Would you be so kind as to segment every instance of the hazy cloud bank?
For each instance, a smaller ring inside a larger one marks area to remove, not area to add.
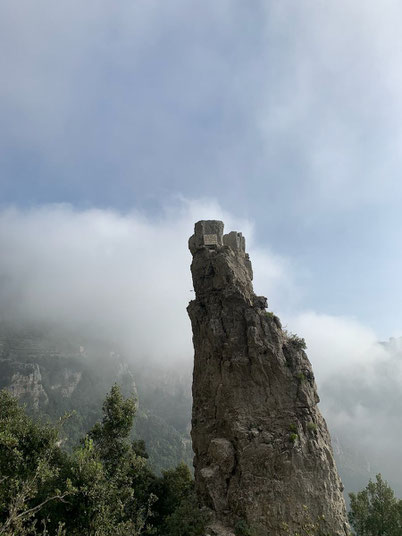
[[[375,333],[354,319],[327,315],[303,310],[303,293],[298,287],[296,269],[290,259],[283,259],[255,243],[252,222],[240,219],[226,212],[214,201],[190,201],[182,199],[167,209],[159,220],[150,220],[138,212],[123,214],[114,211],[96,210],[78,211],[69,206],[59,205],[46,206],[28,211],[10,209],[0,212],[0,284],[1,318],[8,321],[44,323],[75,330],[99,339],[113,341],[138,363],[154,365],[185,360],[190,368],[193,354],[190,323],[187,317],[186,306],[193,296],[190,269],[191,256],[186,243],[197,219],[218,218],[225,222],[226,230],[240,230],[245,234],[255,273],[255,289],[257,293],[267,295],[271,309],[278,313],[287,328],[305,338],[317,380],[322,408],[332,432],[374,461],[390,480],[397,472],[402,434],[400,423],[402,407],[402,349],[397,340],[388,345],[380,344]]]
[[[224,212],[214,201],[196,202],[181,200],[173,207],[167,208],[160,220],[152,221],[137,212],[123,215],[113,211],[99,210],[76,211],[68,206],[56,205],[25,211],[14,209],[4,210],[0,215],[0,247],[2,254],[0,269],[0,294],[3,318],[50,323],[113,339],[136,359],[172,360],[185,358],[191,360],[192,353],[191,330],[185,307],[193,297],[190,270],[191,256],[187,248],[187,241],[193,230],[194,222],[202,218],[224,219],[227,230],[243,230],[257,265],[256,276],[259,285],[280,302],[280,293],[289,294],[290,284],[285,261],[253,245],[252,224]]]
[[[400,462],[402,437],[401,417],[402,413],[402,339],[395,338],[385,342],[379,342],[374,332],[354,319],[332,316],[310,312],[304,312],[293,318],[291,322],[297,332],[304,336],[308,347],[307,352],[312,363],[318,384],[321,401],[320,407],[327,420],[331,433],[345,450],[342,456],[346,456],[347,470],[346,478],[350,478],[349,485],[362,486],[377,472],[381,472],[389,481],[398,494],[402,497],[402,467]]]

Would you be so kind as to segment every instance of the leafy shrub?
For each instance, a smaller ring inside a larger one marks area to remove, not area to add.
[[[309,422],[307,425],[307,429],[311,432],[315,432],[317,430],[317,426],[316,423],[312,422]]]
[[[307,347],[306,343],[304,338],[300,337],[296,334],[289,332],[286,330],[284,330],[285,337],[292,347],[298,350],[305,350]]]
[[[304,373],[301,372],[297,374],[296,377],[300,383],[303,383],[304,382],[306,378],[304,374]]]
[[[297,433],[291,433],[289,437],[289,439],[293,444],[297,441],[299,436],[298,435]]]

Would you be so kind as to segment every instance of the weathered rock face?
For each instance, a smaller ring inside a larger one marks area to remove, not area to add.
[[[14,363],[9,360],[4,360],[0,359],[0,370],[3,372],[8,369],[12,372],[9,376],[9,383],[7,387],[11,394],[25,402],[31,402],[34,409],[39,409],[39,406],[46,406],[49,401],[47,394],[42,385],[42,378],[39,366],[36,364]]]
[[[240,232],[223,236],[223,222],[202,221],[195,224],[195,234],[190,238],[189,246],[193,256],[192,273],[196,298],[187,308],[192,323],[195,352],[193,391],[192,435],[196,486],[200,499],[213,513],[216,534],[231,534],[238,523],[245,524],[257,534],[279,536],[310,530],[309,534],[346,535],[348,530],[342,487],[335,465],[327,426],[317,407],[318,397],[311,365],[303,349],[304,341],[283,331],[278,317],[266,312],[267,300],[253,293],[251,264]]]

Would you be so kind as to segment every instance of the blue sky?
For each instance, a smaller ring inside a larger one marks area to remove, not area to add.
[[[23,211],[56,203],[68,203],[77,210],[103,209],[124,215],[135,211],[152,222],[160,221],[167,208],[182,207],[182,199],[214,202],[224,211],[253,223],[256,244],[287,260],[300,297],[295,307],[354,318],[375,331],[379,338],[402,333],[402,315],[400,308],[402,256],[400,251],[402,187],[401,173],[402,157],[402,39],[398,25],[402,15],[400,2],[279,0],[246,2],[238,0],[166,1],[140,0],[69,2],[3,0],[0,7],[0,125],[0,203],[4,210],[13,205]]]

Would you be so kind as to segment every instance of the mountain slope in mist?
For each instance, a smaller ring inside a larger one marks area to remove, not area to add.
[[[67,412],[74,412],[64,425],[65,444],[67,448],[75,444],[93,425],[101,416],[101,407],[106,394],[114,383],[118,383],[126,395],[134,394],[138,400],[135,424],[135,438],[144,439],[152,466],[158,471],[174,466],[184,460],[191,466],[192,453],[189,437],[191,402],[190,393],[179,374],[172,377],[172,373],[162,370],[152,372],[136,371],[109,343],[85,339],[77,335],[43,328],[18,328],[2,325],[0,329],[0,389],[5,387],[17,396],[31,414],[55,420]]]

